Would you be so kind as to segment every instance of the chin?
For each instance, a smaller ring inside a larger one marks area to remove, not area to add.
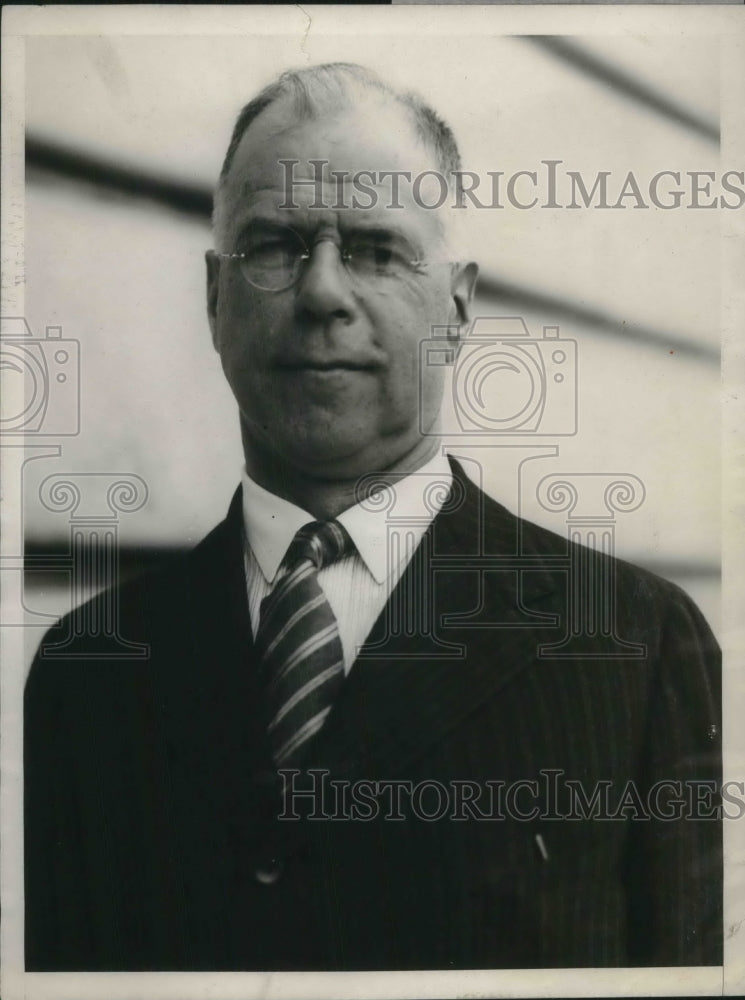
[[[362,446],[355,443],[332,445],[327,441],[316,445],[308,443],[306,447],[290,456],[291,464],[308,475],[320,478],[346,478],[364,473],[369,468],[369,462],[365,460],[365,453]]]
[[[332,442],[328,439],[306,440],[298,450],[296,441],[289,463],[312,478],[346,480],[386,471],[395,467],[408,456],[418,452],[423,442],[418,436],[411,440],[407,439],[394,441],[366,440],[337,440]]]

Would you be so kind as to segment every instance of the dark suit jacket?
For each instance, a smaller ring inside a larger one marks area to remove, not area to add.
[[[418,608],[418,623],[382,614],[344,686],[315,748],[314,763],[338,781],[402,781],[399,819],[391,785],[355,785],[356,821],[329,800],[322,807],[336,819],[279,820],[260,706],[242,563],[238,493],[224,522],[175,566],[99,598],[48,634],[31,670],[25,703],[26,956],[28,970],[121,970],[382,969],[719,964],[721,960],[721,824],[715,819],[641,817],[655,782],[720,782],[718,648],[699,612],[680,589],[638,568],[597,556],[591,565],[615,585],[615,626],[584,639],[584,655],[553,656],[539,645],[560,643],[568,623],[568,555],[592,558],[555,535],[518,519],[475,487],[455,464],[455,495],[433,524],[393,596],[389,608]],[[149,644],[148,659],[106,658],[98,626],[114,599],[121,606],[121,636]],[[567,781],[577,781],[590,806],[596,789],[609,796],[604,818],[557,818],[570,804]],[[674,816],[679,786],[669,784],[658,796],[658,806]],[[646,647],[646,656],[618,656],[620,640]],[[49,644],[76,632],[60,659]],[[256,872],[281,868],[275,882],[257,880]]]

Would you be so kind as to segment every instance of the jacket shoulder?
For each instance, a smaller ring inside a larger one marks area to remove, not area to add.
[[[496,538],[500,544],[513,553],[532,557],[533,565],[554,576],[563,574],[565,581],[570,567],[587,567],[591,560],[597,574],[612,582],[617,601],[632,615],[639,614],[650,623],[654,621],[658,630],[663,619],[685,619],[692,627],[704,634],[716,645],[707,622],[691,597],[677,584],[648,569],[623,559],[610,552],[603,552],[515,514],[469,479],[466,489],[471,496],[468,506],[481,509],[484,536],[487,540]],[[457,472],[467,480],[466,475],[459,466]]]
[[[151,648],[173,643],[181,636],[188,635],[190,628],[210,614],[210,602],[223,606],[227,598],[227,585],[240,563],[240,554],[231,543],[235,527],[227,517],[192,549],[172,557],[162,566],[105,589],[65,614],[43,637],[31,667],[27,688],[33,687],[40,673],[47,680],[52,674],[69,682],[71,671],[105,661],[121,664],[120,678],[130,668],[152,661]]]

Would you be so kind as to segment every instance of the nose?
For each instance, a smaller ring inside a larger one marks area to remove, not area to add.
[[[324,322],[332,318],[348,322],[352,320],[355,310],[355,299],[351,286],[349,276],[343,264],[339,249],[331,240],[323,240],[315,243],[296,288],[296,307],[298,312]]]

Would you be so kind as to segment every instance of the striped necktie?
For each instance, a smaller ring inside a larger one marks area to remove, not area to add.
[[[309,523],[299,530],[291,543],[280,567],[280,577],[271,593],[262,600],[255,645],[262,662],[268,729],[273,759],[278,767],[294,767],[304,762],[310,742],[323,725],[344,678],[343,652],[336,619],[318,581],[318,571],[353,550],[353,544],[345,529],[337,521]]]

